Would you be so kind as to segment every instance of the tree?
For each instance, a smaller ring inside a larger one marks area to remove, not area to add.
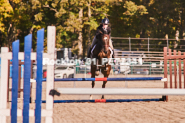
[[[1,36],[0,46],[8,46],[9,48],[10,44],[9,46],[9,41],[6,39],[8,39],[8,35],[10,32],[12,25],[6,22],[10,20],[11,20],[13,14],[13,10],[10,4],[5,0],[1,0],[0,3],[0,7],[1,5],[0,10],[0,38]]]

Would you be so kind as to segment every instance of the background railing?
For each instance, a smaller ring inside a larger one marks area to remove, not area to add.
[[[129,64],[123,64],[119,63],[115,65],[112,66],[112,70],[111,73],[112,75],[117,74],[125,74],[125,72],[128,74],[137,74],[146,75],[159,74],[163,74],[164,72],[163,60],[164,60],[163,56],[163,52],[147,51],[129,51],[115,50],[115,58],[125,59],[127,61],[124,63],[131,63]],[[89,67],[85,66],[87,65],[81,64],[77,66],[75,66],[75,74],[90,74],[90,65]],[[35,71],[35,67],[32,74],[35,75],[34,73]],[[11,66],[10,68],[10,77],[11,75]],[[0,61],[0,68],[1,66],[1,59]],[[180,64],[182,64],[181,66],[183,67],[183,63]],[[21,71],[21,76],[23,76],[22,73]],[[22,71],[23,69],[23,64],[22,66]],[[1,75],[1,70],[0,72],[0,77]],[[177,60],[177,64],[178,66],[178,62]],[[172,64],[173,66],[173,61]]]
[[[181,46],[185,46],[183,45],[179,45],[179,47],[177,43],[182,40],[183,42],[185,39],[178,39],[178,41],[175,39],[156,38],[135,38],[127,37],[129,38],[125,37],[111,37],[115,49],[118,49],[126,51],[149,51],[147,52],[152,51],[163,52],[163,47],[167,47],[171,49],[174,49],[175,46],[177,51],[178,50],[185,51],[185,49],[184,48],[180,48]]]

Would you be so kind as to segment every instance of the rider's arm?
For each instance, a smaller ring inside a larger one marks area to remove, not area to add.
[[[111,37],[111,31],[109,34],[109,37]]]
[[[97,29],[96,34],[96,39],[98,39],[100,37],[101,33],[100,29]]]
[[[108,31],[109,37],[111,37],[111,28],[109,26]]]

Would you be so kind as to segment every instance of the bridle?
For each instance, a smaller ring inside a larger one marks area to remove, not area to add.
[[[104,44],[102,44],[104,51],[103,51],[106,55],[107,51],[106,48],[110,47],[109,46],[109,36],[105,36],[101,38],[103,39],[102,40],[106,43]],[[102,32],[102,34],[103,34],[103,33]]]

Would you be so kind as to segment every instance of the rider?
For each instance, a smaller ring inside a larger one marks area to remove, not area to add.
[[[98,41],[99,41],[101,37],[101,33],[108,34],[110,38],[111,36],[111,29],[108,25],[109,23],[109,19],[108,18],[104,18],[104,20],[103,18],[99,27],[98,27],[95,35],[89,50],[88,49],[88,53],[87,57],[90,58],[90,54],[93,47],[97,42]],[[114,59],[114,48],[113,47],[111,37],[109,40],[109,45],[113,52],[112,58],[113,57]]]

